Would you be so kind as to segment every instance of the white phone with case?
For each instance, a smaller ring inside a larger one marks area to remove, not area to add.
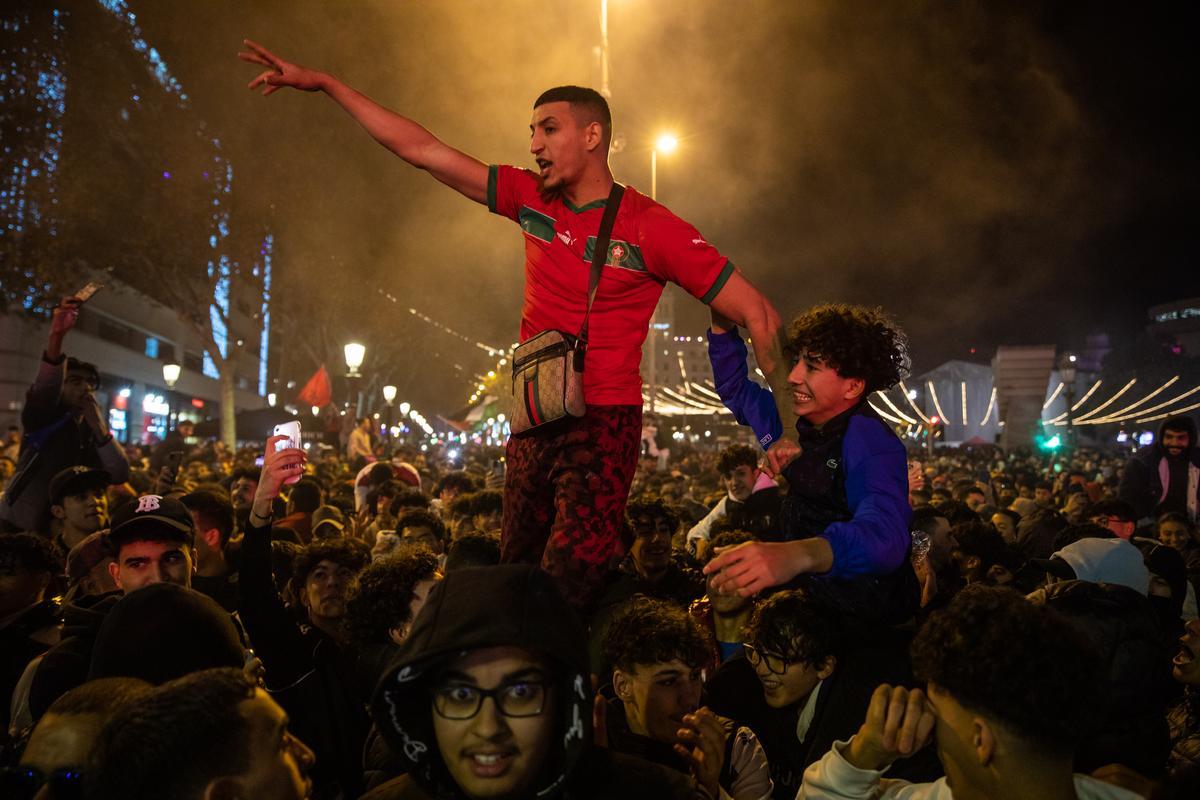
[[[291,421],[274,426],[273,436],[286,436],[287,439],[276,443],[275,448],[276,452],[287,449],[301,447],[301,425],[299,421]],[[286,479],[284,483],[289,485],[297,483],[303,475],[303,468],[298,465],[299,470],[297,474]]]

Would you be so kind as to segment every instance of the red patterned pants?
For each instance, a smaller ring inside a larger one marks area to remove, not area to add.
[[[584,417],[558,421],[545,429],[511,437],[507,443],[505,493],[502,533],[502,563],[539,563],[574,607],[586,612],[598,596],[610,566],[623,554],[621,534],[629,489],[636,469],[641,432],[641,406],[589,406]]]

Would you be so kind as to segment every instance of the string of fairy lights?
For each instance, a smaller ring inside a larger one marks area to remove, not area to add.
[[[1141,424],[1200,409],[1200,384],[1152,405],[1147,404],[1179,382],[1182,376],[1175,375],[1150,392],[1114,411],[1107,411],[1134,388],[1139,379],[1133,377],[1104,401],[1080,413],[1104,383],[1098,378],[1069,408],[1043,422],[1052,426],[1120,424],[1130,422]],[[940,423],[970,425],[967,381],[958,381],[959,413],[956,419],[947,414],[933,380],[926,380],[925,385],[927,396],[934,407],[935,415],[927,415],[916,401],[917,392],[901,381],[897,387],[902,401],[912,413],[907,413],[885,392],[875,392],[869,401],[871,408],[882,418],[896,425],[905,425],[910,429]],[[449,326],[415,308],[402,306],[398,298],[381,289],[379,293],[423,322],[497,358],[493,368],[477,375],[467,402],[471,406],[506,395],[497,384],[508,373],[505,369],[517,344],[507,348],[480,341]],[[718,415],[728,413],[711,380],[691,381],[682,362],[679,369],[683,380],[675,386],[659,386],[656,391],[655,410],[666,416]],[[977,424],[982,427],[999,414],[997,388],[992,385],[985,411]],[[1044,402],[1042,409],[1046,412],[1068,387],[1060,380]],[[1193,398],[1197,401],[1181,407],[1177,404]],[[649,404],[649,394],[643,391],[643,401]]]

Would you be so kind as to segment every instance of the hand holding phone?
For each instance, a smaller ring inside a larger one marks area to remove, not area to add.
[[[294,420],[273,427],[273,436],[284,436],[288,439],[278,441],[275,445],[275,452],[294,448],[301,449],[301,426],[299,421]],[[293,466],[297,473],[285,479],[284,484],[289,485],[297,483],[303,475],[303,464],[297,464]]]
[[[95,281],[91,281],[75,293],[74,297],[80,305],[86,302],[97,292],[103,287],[103,284]]]

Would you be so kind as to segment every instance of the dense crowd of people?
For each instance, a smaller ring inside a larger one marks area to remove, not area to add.
[[[367,441],[302,449],[279,437],[236,451],[196,438],[186,423],[156,446],[121,446],[94,420],[98,370],[61,354],[74,306],[65,300],[27,404],[3,499],[9,533],[0,534],[0,708],[5,724],[4,797],[616,797],[792,798],[797,797],[1192,797],[1200,786],[1200,538],[1196,531],[1197,432],[1190,418],[1168,418],[1153,443],[1131,457],[1082,447],[1051,456],[978,447],[908,453],[855,393],[819,425],[800,417],[801,454],[773,476],[761,445],[734,443],[715,451],[678,447],[665,462],[644,447],[621,522],[622,545],[591,604],[572,609],[553,576],[535,564],[501,563],[505,491],[496,487],[498,449],[392,447],[364,427]],[[864,375],[845,344],[823,339],[833,326],[844,340],[885,320],[863,309],[821,306],[800,317],[790,331],[798,357]],[[814,540],[832,551],[832,564],[806,568]]]
[[[1133,458],[1077,446],[1055,456],[983,447],[911,453],[865,399],[903,379],[909,366],[905,336],[879,308],[815,305],[785,326],[772,305],[697,230],[648,197],[614,182],[606,160],[613,127],[605,98],[590,89],[557,86],[536,100],[530,131],[537,172],[476,161],[330,75],[287,62],[250,41],[241,58],[264,69],[250,88],[323,91],[398,157],[520,226],[527,246],[523,344],[554,334],[555,347],[514,357],[514,402],[530,425],[500,449],[387,446],[365,418],[338,448],[273,436],[234,452],[182,423],[154,447],[120,445],[95,400],[102,371],[66,353],[81,299],[67,298],[55,309],[39,370],[0,458],[0,711],[4,721],[2,798],[239,798],[682,798],[748,800],[807,798],[1193,798],[1200,795],[1199,445],[1193,420],[1173,416]],[[709,349],[716,390],[747,436],[716,451],[659,447],[643,433],[638,353],[664,283],[675,282],[712,309]],[[750,379],[746,332],[767,387]]]

